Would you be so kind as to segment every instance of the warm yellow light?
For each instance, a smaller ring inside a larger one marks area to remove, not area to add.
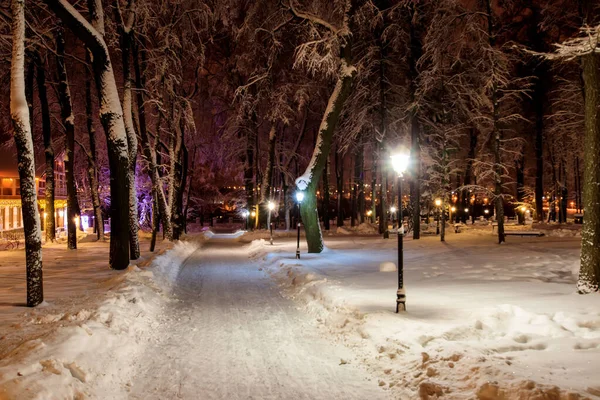
[[[439,207],[440,206],[441,206],[442,201],[440,200],[442,199],[436,199],[435,201],[435,205]]]
[[[394,213],[396,212],[396,207],[392,206],[390,209],[391,212]]]
[[[521,208],[521,211],[525,212],[523,211],[526,211],[526,207],[525,206],[521,206],[520,210]]]
[[[371,216],[372,214],[372,210],[368,210],[367,212],[367,216]]]
[[[465,213],[468,213],[470,211],[468,210],[470,209],[466,208],[464,209]]]
[[[256,212],[254,211],[252,211],[251,214],[252,217],[255,217],[256,216]]]
[[[268,207],[271,212],[275,207],[275,204],[274,203],[270,201],[268,204]]]
[[[489,212],[489,210],[485,209],[484,212],[486,214],[490,213]]]
[[[43,214],[44,219],[45,218],[47,217],[47,213],[45,211]]]
[[[454,207],[451,207],[451,211],[454,212],[456,211],[456,207],[452,206]]]

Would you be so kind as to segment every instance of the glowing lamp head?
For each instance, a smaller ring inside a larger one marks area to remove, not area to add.
[[[441,199],[436,199],[435,201],[435,205],[439,207],[439,205],[440,207],[442,203]]]
[[[489,214],[489,210],[487,209],[485,209],[484,212],[485,214]]]
[[[395,208],[397,207],[392,206],[390,209],[391,212],[394,213],[395,213],[397,209]]]
[[[368,210],[367,212],[367,216],[371,216],[372,214],[372,210]]]
[[[465,213],[468,213],[469,211],[468,207],[467,209],[466,207],[464,210]]]
[[[393,169],[397,174],[401,176],[408,168],[410,160],[410,155],[405,149],[401,149],[401,150],[391,156],[392,164]]]
[[[524,211],[522,212],[526,211],[527,208],[525,206],[522,206],[520,207],[521,211]]]
[[[246,210],[245,209],[242,213],[243,216],[247,218],[249,216],[249,212]]]
[[[451,207],[451,211],[454,212],[456,211],[456,207],[452,206],[454,207]]]
[[[252,217],[255,217],[256,216],[256,212],[254,211],[252,211],[251,214]]]
[[[305,196],[303,191],[297,191],[295,195],[298,203],[302,203],[302,200],[303,202]]]
[[[268,204],[268,207],[270,211],[274,210],[275,206],[275,204],[274,203],[270,201]]]
[[[47,217],[47,213],[45,212],[44,211],[43,217],[46,218]]]

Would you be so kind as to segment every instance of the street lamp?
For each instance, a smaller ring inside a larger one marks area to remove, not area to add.
[[[455,205],[454,207],[453,205],[450,209],[451,213],[449,220],[452,225],[453,222],[453,215],[455,215],[456,209]]]
[[[441,198],[440,200],[439,198],[435,200],[435,204],[438,209],[438,215],[436,229],[436,234],[437,236],[440,232],[440,217],[441,219],[440,212],[440,207],[442,203]]]
[[[391,156],[392,164],[394,170],[398,175],[398,181],[397,185],[398,189],[399,209],[398,234],[398,284],[396,306],[396,314],[401,310],[406,312],[406,294],[403,281],[403,243],[404,229],[402,221],[402,180],[404,172],[407,170],[410,159],[409,153],[403,148],[401,151]]]
[[[391,216],[392,218],[392,222],[393,226],[395,225],[394,222],[395,222],[394,220],[394,216],[396,212],[396,207],[394,206],[393,205],[390,209]]]
[[[242,214],[245,219],[245,230],[248,231],[248,222],[249,212],[246,210],[245,209],[242,213]]]
[[[301,217],[300,210],[301,204],[304,198],[304,192],[300,191],[296,191],[296,198],[298,206],[298,213],[297,234],[297,244],[296,255],[296,259],[300,259],[300,247],[299,249],[300,241],[300,235]]]
[[[271,221],[271,216],[272,212],[275,207],[275,204],[271,201],[269,201],[268,206],[269,211],[268,218],[269,225],[270,231],[270,244],[273,245],[273,225]]]
[[[254,220],[256,216],[256,211],[253,210],[250,214],[250,215],[252,218]],[[252,222],[251,226],[251,228],[253,224],[254,225]],[[252,230],[254,229],[253,227]]]

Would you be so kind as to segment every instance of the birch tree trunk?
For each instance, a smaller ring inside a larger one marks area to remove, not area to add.
[[[273,122],[269,133],[268,152],[267,164],[265,170],[262,183],[261,194],[261,198],[260,203],[263,204],[273,199],[271,197],[271,192],[273,172],[275,157],[276,131],[276,124],[277,123]]]
[[[54,205],[55,193],[54,164],[54,154],[51,131],[50,111],[47,96],[45,67],[39,59],[37,66],[37,80],[38,94],[42,116],[42,129],[44,145],[45,163],[45,205],[44,209],[45,215],[44,219],[46,240],[51,242],[55,242],[55,232],[56,228],[55,221],[55,209]]]
[[[93,57],[93,67],[100,105],[100,117],[107,139],[108,156],[111,175],[111,234],[109,264],[111,268],[119,270],[127,268],[129,264],[129,228],[128,224],[129,204],[128,178],[127,174],[129,163],[127,138],[123,118],[123,112],[120,100],[108,49],[104,41],[103,12],[100,0],[89,0],[90,12],[94,21],[94,26],[88,23],[74,7],[65,0],[43,0],[50,8],[77,37],[85,43],[92,53]]]
[[[61,26],[56,33],[56,51],[57,49],[56,61],[59,81],[58,88],[58,94],[61,111],[62,124],[65,130],[65,172],[67,191],[67,228],[68,234],[67,243],[69,249],[77,249],[77,228],[76,224],[77,210],[78,206],[76,206],[77,198],[77,193],[75,185],[74,170],[74,155],[75,133],[74,116],[73,112],[67,72],[65,61],[65,45],[63,28]]]
[[[330,97],[319,128],[316,144],[311,160],[304,174],[296,179],[296,185],[299,190],[305,191],[305,197],[301,207],[301,215],[305,230],[309,253],[319,253],[323,250],[324,245],[318,217],[316,191],[326,162],[330,151],[333,134],[345,101],[350,94],[353,78],[357,70],[351,65],[350,46],[350,37],[346,37],[343,42],[348,43],[341,49],[342,59],[338,78],[333,92]]]
[[[12,53],[10,91],[10,110],[17,152],[25,241],[26,256],[27,306],[34,307],[43,302],[43,287],[42,264],[41,229],[39,214],[37,206],[37,196],[35,178],[34,152],[29,112],[25,92],[24,60],[25,56],[25,21],[24,0],[11,0],[12,18]]]
[[[330,205],[329,184],[329,157],[326,162],[324,167],[323,182],[323,222],[325,230],[328,231],[330,230],[330,220],[329,209]]]
[[[585,127],[584,140],[585,144],[583,182],[583,207],[585,212],[582,232],[580,268],[577,289],[579,293],[584,294],[598,291],[600,286],[600,162],[598,158],[600,151],[600,54],[592,53],[581,57],[585,91]]]

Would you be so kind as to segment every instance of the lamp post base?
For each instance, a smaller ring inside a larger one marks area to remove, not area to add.
[[[396,309],[396,313],[399,313],[399,311],[406,311],[406,293],[403,287],[402,289],[398,289],[397,294]]]
[[[298,248],[296,251],[296,255],[295,257],[296,259],[300,259],[300,252]]]

